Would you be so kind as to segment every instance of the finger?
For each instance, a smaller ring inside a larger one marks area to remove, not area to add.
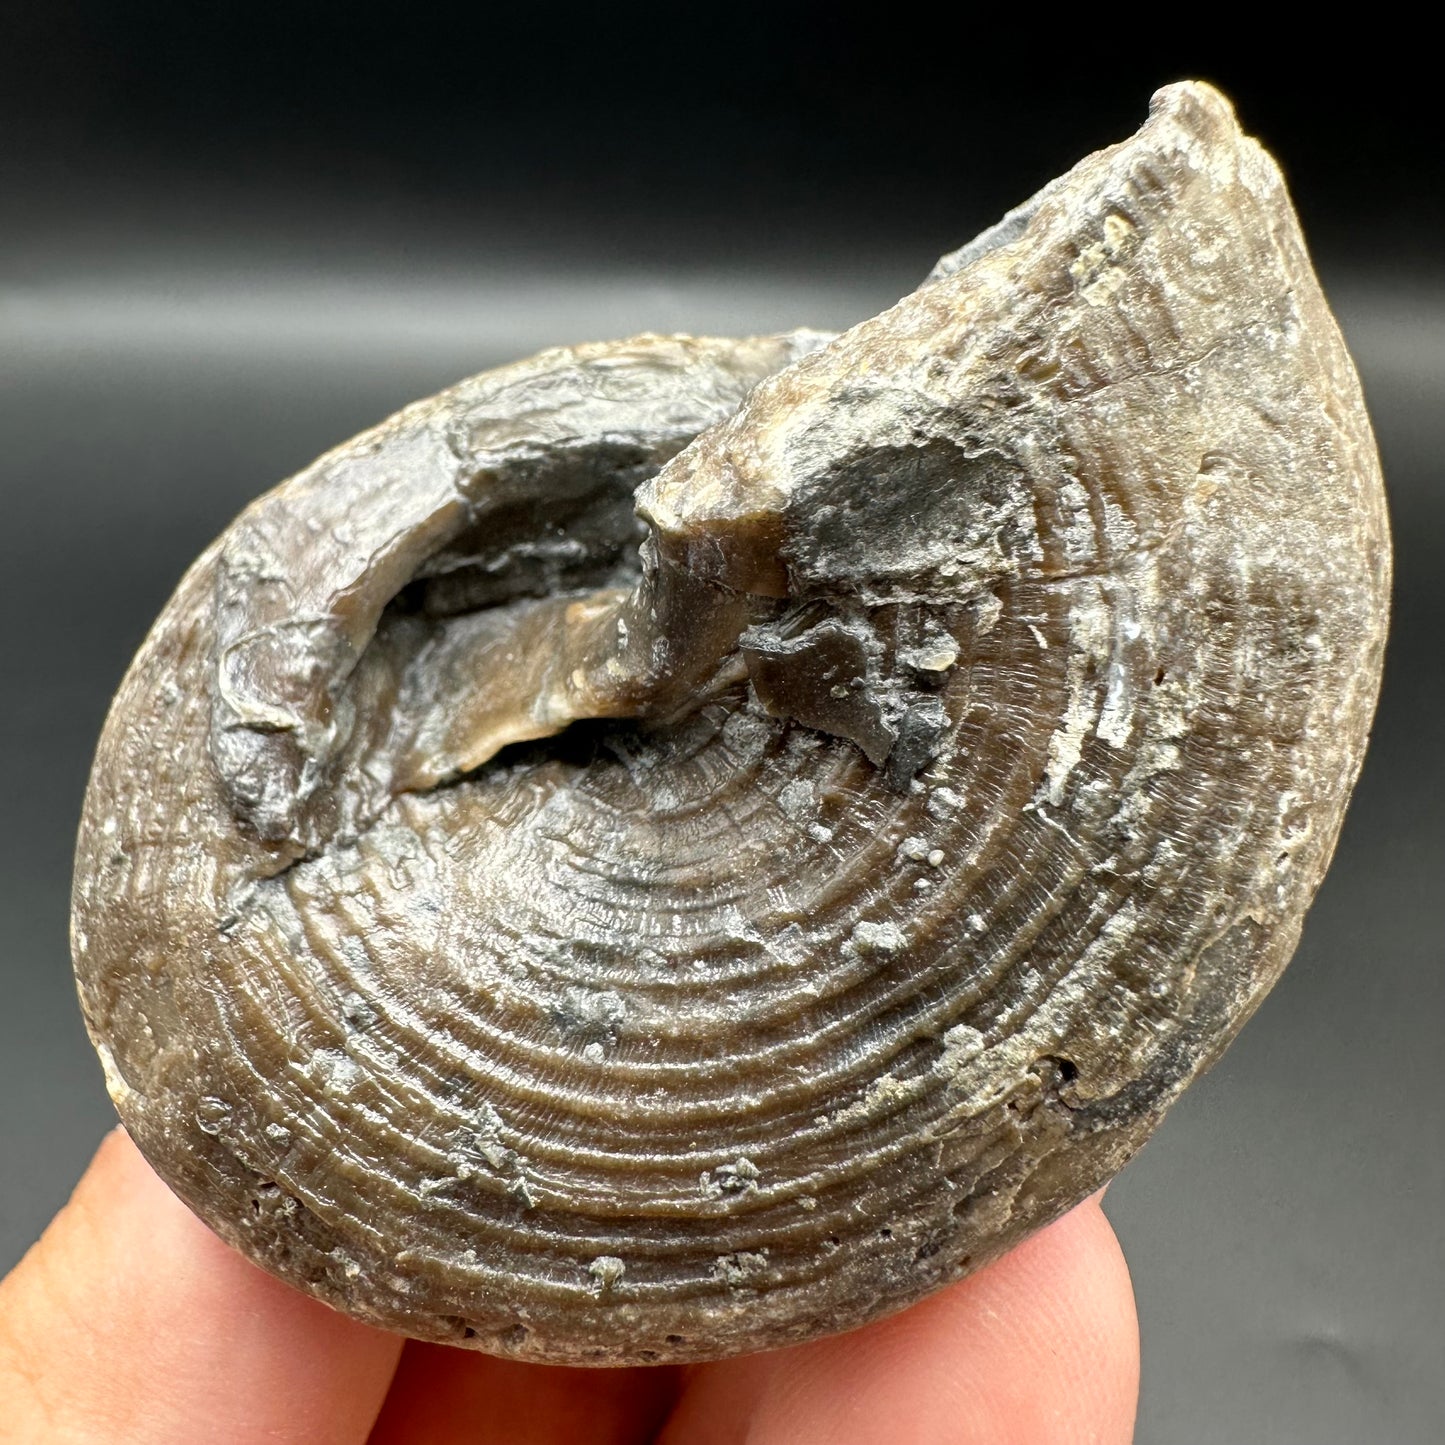
[[[1127,1267],[1097,1200],[1090,1200],[984,1270],[895,1316],[861,1330],[800,1347],[706,1366],[693,1376],[661,1440],[663,1445],[894,1445],[1125,1445],[1132,1439],[1138,1377],[1137,1325]]]
[[[679,1381],[677,1372],[668,1368],[582,1369],[526,1364],[488,1357],[451,1347],[412,1343],[406,1349],[370,1445],[583,1445],[641,1445],[653,1439],[676,1399]]]
[[[103,1442],[107,1445],[249,1445],[261,1440],[282,1445],[360,1445],[376,1415],[394,1367],[400,1340],[347,1319],[274,1279],[223,1244],[162,1185],[122,1130],[107,1136],[69,1203],[0,1288],[0,1400],[5,1401],[7,1442]]]

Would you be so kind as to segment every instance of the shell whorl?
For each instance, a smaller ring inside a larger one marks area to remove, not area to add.
[[[883,314],[845,333],[736,340],[655,337],[555,351],[472,379],[400,413],[261,498],[193,565],[126,676],[101,740],[78,843],[73,935],[82,1002],[122,1119],[163,1176],[217,1231],[272,1271],[373,1324],[525,1358],[598,1364],[710,1358],[849,1327],[904,1304],[993,1257],[1109,1179],[1233,1036],[1285,965],[1330,856],[1368,735],[1384,639],[1389,561],[1382,483],[1357,379],[1312,272],[1278,170],[1207,86],[1164,89],[1136,137],[1086,159]]]

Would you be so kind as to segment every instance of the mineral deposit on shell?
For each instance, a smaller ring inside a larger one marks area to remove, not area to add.
[[[1240,1027],[1285,965],[1333,848],[1375,705],[1390,558],[1379,470],[1356,376],[1313,273],[1277,167],[1208,86],[1167,87],[1135,137],[1091,156],[935,269],[918,291],[850,331],[733,339],[654,336],[545,352],[416,403],[260,498],[189,570],[126,677],[104,730],[84,810],[74,894],[74,953],[85,1014],[126,1127],[167,1182],[224,1237],[274,1273],[355,1316],[409,1334],[534,1360],[610,1363],[704,1359],[843,1329],[904,1305],[1003,1251],[1108,1180]]]

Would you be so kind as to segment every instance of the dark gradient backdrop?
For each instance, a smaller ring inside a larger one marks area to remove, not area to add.
[[[1323,275],[1364,375],[1391,487],[1398,546],[1396,621],[1377,733],[1337,858],[1290,972],[1236,1046],[1112,1189],[1109,1206],[1136,1274],[1145,1340],[1141,1443],[1174,1445],[1438,1445],[1445,1436],[1445,1130],[1441,659],[1445,604],[1438,576],[1445,539],[1445,274],[1438,265],[1445,212],[1431,78],[1395,50],[1372,58],[1359,25],[1322,60],[1318,34],[1270,55],[1215,13],[1190,12],[1213,38],[1143,51],[1124,12],[938,21],[899,5],[860,23],[835,6],[535,7],[537,12],[296,5],[7,0],[0,8],[0,573],[4,622],[0,772],[0,1270],[16,1259],[66,1193],[111,1116],[73,1001],[65,934],[71,843],[87,766],[111,689],[184,566],[248,499],[368,422],[466,373],[556,343],[659,328],[728,331],[850,323],[909,290],[931,262],[1079,156],[1132,130],[1156,84],[1193,73],[1217,80],[1286,166]]]

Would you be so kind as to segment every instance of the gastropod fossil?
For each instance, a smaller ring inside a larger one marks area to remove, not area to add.
[[[1377,456],[1355,374],[1313,274],[1277,168],[1208,86],[1167,87],[1135,137],[1089,158],[936,269],[918,291],[850,332],[729,340],[655,336],[547,352],[413,405],[259,499],[190,569],[125,678],[104,731],[83,813],[74,897],[74,955],[85,1014],[126,1127],[171,1186],[224,1237],[275,1273],[356,1316],[405,1333],[538,1360],[603,1363],[704,1359],[844,1329],[901,1306],[998,1254],[1108,1180],[1234,1034],[1285,965],[1334,845],[1374,708],[1385,629],[1390,554]]]

